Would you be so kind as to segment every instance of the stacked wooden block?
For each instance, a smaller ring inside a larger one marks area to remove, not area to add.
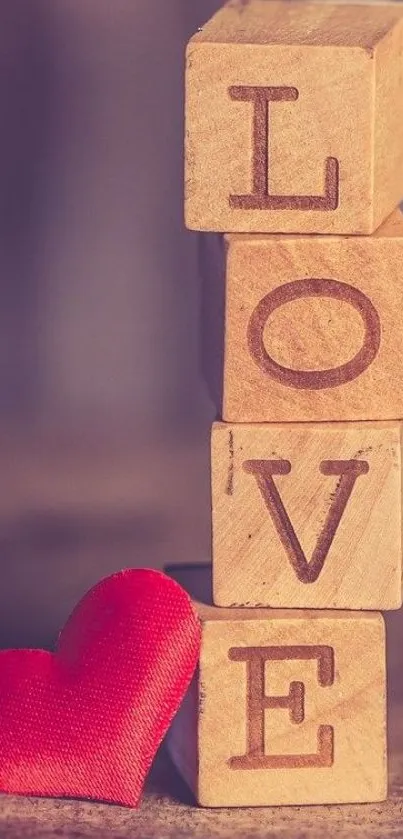
[[[402,600],[402,493],[401,420],[403,416],[403,217],[397,207],[403,188],[403,10],[394,4],[333,5],[326,3],[231,0],[192,40],[188,48],[186,217],[190,228],[228,234],[205,243],[203,269],[210,294],[207,351],[216,373],[222,357],[221,374],[210,377],[221,421],[212,430],[213,606],[199,605],[203,626],[200,671],[172,730],[171,753],[203,806],[230,806],[382,801],[387,794],[385,633],[382,611],[400,608]]]

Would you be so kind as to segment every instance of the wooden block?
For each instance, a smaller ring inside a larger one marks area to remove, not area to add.
[[[199,672],[171,729],[168,745],[172,758],[202,806],[217,807],[319,804],[382,801],[387,796],[385,693],[386,689],[384,621],[379,613],[248,610],[225,610],[198,603],[202,626],[202,646]],[[191,570],[176,577],[186,586]]]
[[[378,423],[357,423],[281,424],[215,424],[212,433],[213,579],[214,604],[223,607],[258,607],[321,609],[384,610],[399,609],[402,604],[402,503],[401,422]]]
[[[191,229],[230,232],[372,233],[399,203],[403,178],[403,75],[401,71],[403,44],[403,11],[397,3],[349,5],[258,0],[231,0],[190,41],[187,56],[186,150],[186,223]]]
[[[398,209],[372,237],[276,236],[226,236],[225,273],[225,324],[209,323],[209,341],[218,359],[224,342],[224,368],[223,395],[216,394],[218,415],[230,422],[348,421],[396,419],[403,417],[403,318],[403,215]],[[223,285],[218,274],[215,283],[210,282],[211,308],[219,309],[216,298],[222,299]]]

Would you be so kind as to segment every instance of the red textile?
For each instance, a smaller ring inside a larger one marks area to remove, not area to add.
[[[136,806],[154,756],[185,693],[196,667],[200,645],[200,624],[189,597],[178,584],[160,572],[149,570],[127,570],[102,581],[88,593],[74,611],[61,634],[55,655],[39,650],[8,650],[0,653],[0,790],[8,793],[52,797],[86,798]]]

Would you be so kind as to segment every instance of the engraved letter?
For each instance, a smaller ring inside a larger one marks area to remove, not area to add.
[[[272,476],[291,474],[291,462],[284,460],[252,460],[244,462],[243,467],[245,471],[255,476],[259,488],[281,541],[297,577],[301,583],[313,583],[318,580],[342,517],[351,495],[358,477],[369,473],[369,462],[356,460],[344,461],[323,461],[320,466],[320,470],[323,475],[336,475],[340,478],[329,509],[327,517],[310,561],[308,563]]]
[[[325,196],[294,196],[270,195],[269,183],[270,156],[269,151],[270,129],[270,102],[295,101],[299,98],[299,91],[292,87],[262,87],[234,86],[229,89],[230,97],[236,101],[252,102],[254,106],[253,127],[253,180],[252,193],[248,195],[230,195],[230,206],[234,209],[259,210],[310,210],[329,211],[337,209],[339,202],[339,163],[337,159],[331,157],[327,158],[325,166]]]
[[[306,279],[290,282],[277,288],[262,299],[252,314],[248,328],[248,344],[251,355],[256,363],[266,375],[286,386],[299,389],[316,390],[337,387],[353,380],[362,374],[373,362],[379,350],[381,341],[381,325],[379,316],[370,299],[359,290],[348,284],[330,279]],[[358,311],[364,323],[365,333],[362,347],[356,355],[346,364],[334,368],[315,371],[307,371],[291,369],[278,364],[267,352],[264,343],[264,329],[270,315],[279,307],[298,299],[308,297],[324,297],[333,298],[349,304]]]
[[[292,682],[288,696],[267,696],[265,689],[265,662],[299,660],[303,661],[318,660],[318,682],[323,687],[333,686],[335,670],[333,648],[324,646],[292,646],[280,647],[233,648],[229,650],[229,660],[247,663],[247,743],[245,755],[234,757],[228,761],[230,768],[235,770],[301,768],[330,768],[334,762],[334,730],[332,726],[322,725],[318,728],[318,749],[316,754],[290,755],[266,755],[265,750],[265,709],[289,709],[291,723],[301,724],[305,717],[305,685],[300,682]]]

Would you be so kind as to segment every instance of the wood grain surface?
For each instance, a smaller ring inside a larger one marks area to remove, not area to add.
[[[213,538],[212,542],[214,603],[218,606],[266,606],[276,608],[364,609],[377,610],[399,609],[402,604],[402,504],[401,422],[358,423],[242,424],[214,423],[211,454]]]
[[[202,624],[202,640],[199,670],[168,735],[169,753],[203,807],[225,807],[384,801],[387,796],[386,759],[386,664],[384,622],[380,613],[359,612],[217,608],[204,595],[211,569],[195,569],[174,575],[190,590],[198,590],[203,599],[196,602]]]
[[[190,41],[187,56],[186,149],[186,222],[191,229],[229,232],[372,233],[399,203],[403,170],[403,78],[398,66],[403,52],[403,12],[398,4],[334,5],[327,3],[269,2],[262,0],[231,0]]]
[[[364,236],[229,235],[225,241],[226,249],[221,259],[209,250],[210,268],[204,263],[203,270],[211,275],[206,285],[205,309],[215,313],[205,319],[210,343],[209,367],[214,371],[217,365],[223,364],[223,397],[217,401],[218,415],[228,422],[342,421],[399,419],[403,414],[403,358],[397,349],[403,339],[403,327],[399,313],[403,306],[403,284],[401,270],[403,255],[403,214],[397,209],[374,235]],[[218,316],[225,307],[225,324]],[[213,346],[217,353],[214,365]]]

